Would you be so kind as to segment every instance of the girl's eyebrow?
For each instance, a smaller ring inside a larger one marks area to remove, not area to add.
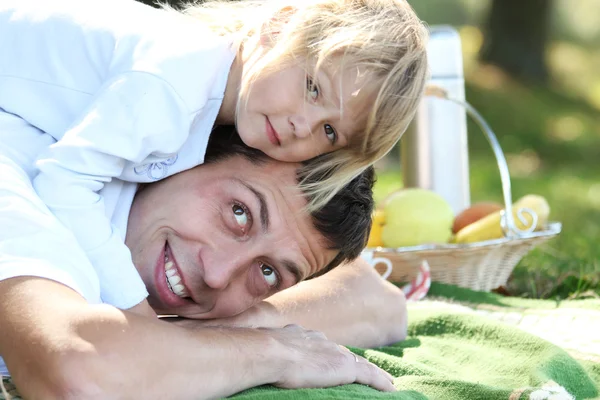
[[[341,87],[337,87],[333,84],[334,80],[331,74],[331,71],[326,67],[322,67],[319,71],[320,76],[319,81],[321,85],[321,89],[325,86],[326,90],[324,91],[329,95],[324,97],[331,102],[336,108],[340,110],[340,116],[339,121],[334,128],[335,128],[338,138],[338,143],[347,144],[348,142],[348,137],[340,125],[343,119],[344,119],[343,112],[341,97],[340,98]],[[339,139],[344,139],[340,141]],[[325,85],[323,85],[324,81]],[[341,79],[340,84],[341,86]]]
[[[326,93],[329,95],[325,97],[334,104],[337,108],[341,108],[341,104],[340,91],[333,84],[333,79],[330,72],[327,67],[322,67],[319,72],[321,76],[320,82],[326,82]],[[322,78],[324,75],[325,79]]]

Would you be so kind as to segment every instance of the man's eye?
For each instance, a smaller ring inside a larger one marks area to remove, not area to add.
[[[280,286],[280,279],[275,269],[263,263],[261,263],[260,268],[265,280],[270,287],[272,288],[276,288]]]
[[[306,87],[308,94],[313,101],[316,101],[319,95],[319,90],[316,84],[310,76],[307,76],[306,81]]]
[[[337,141],[337,134],[335,130],[331,125],[327,124],[325,124],[324,127],[325,134],[327,138],[331,143],[334,146]]]
[[[240,204],[233,204],[232,209],[235,219],[242,231],[242,234],[246,234],[248,229],[249,221],[250,223],[251,218],[250,214],[246,207]]]

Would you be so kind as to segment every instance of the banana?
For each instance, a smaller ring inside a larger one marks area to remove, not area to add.
[[[367,245],[367,247],[373,247],[384,246],[382,239],[382,228],[385,223],[385,214],[383,210],[376,210],[373,214],[373,218],[372,225]]]
[[[505,237],[501,227],[501,211],[497,211],[485,217],[466,226],[456,233],[453,243],[470,243],[500,238]],[[533,220],[532,216],[527,213],[523,213],[526,224],[521,221],[517,215],[518,209],[527,208],[533,210],[536,214],[538,218],[537,224],[535,230],[541,230],[548,221],[550,210],[548,203],[544,197],[537,195],[530,194],[523,197],[513,204],[512,211],[515,224],[519,229],[525,229],[531,226]]]

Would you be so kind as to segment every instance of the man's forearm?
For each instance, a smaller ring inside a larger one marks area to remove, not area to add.
[[[404,339],[406,335],[407,319],[405,296],[399,288],[381,279],[376,272],[363,260],[359,259],[350,264],[342,265],[322,276],[305,282],[272,296],[244,313],[232,318],[207,321],[178,321],[183,326],[204,326],[208,325],[281,327],[291,323],[298,324],[308,329],[318,330],[326,334],[328,338],[344,345],[362,347],[374,347],[390,344]]]
[[[0,350],[15,381],[26,398],[211,398],[227,396],[253,386],[275,382],[284,365],[277,365],[279,358],[273,356],[274,342],[260,330],[210,328],[199,330],[188,330],[154,319],[123,312],[108,306],[89,306],[73,291],[55,282],[32,278],[17,278],[0,282],[2,330]],[[30,296],[37,291],[45,296]]]
[[[320,277],[304,282],[289,290],[280,293],[266,300],[272,306],[283,324],[294,322],[308,328],[322,331],[332,340],[345,345],[361,347],[372,347],[385,345],[402,340],[406,337],[406,302],[401,290],[388,282],[381,279],[376,272],[363,260],[359,259],[349,264],[343,265]]]
[[[58,283],[40,278],[23,277],[0,281],[0,320],[3,324],[0,339],[0,355],[4,358],[18,388],[25,398],[68,399],[142,398],[147,399],[182,398],[206,399],[224,397],[254,386],[271,383],[284,388],[327,387],[356,382],[387,391],[394,391],[392,376],[361,357],[354,356],[346,349],[327,339],[319,332],[306,330],[296,326],[274,329],[218,328],[187,329],[153,318],[122,311],[107,305],[90,306],[74,291]]]

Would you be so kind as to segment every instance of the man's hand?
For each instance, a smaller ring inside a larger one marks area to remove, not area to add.
[[[281,378],[273,385],[284,388],[313,388],[337,386],[352,383],[357,383],[367,385],[382,391],[394,391],[393,378],[390,374],[361,357],[352,353],[347,349],[328,340],[324,334],[316,331],[306,330],[296,325],[289,325],[282,329],[273,330],[275,338],[280,341],[290,355],[297,359],[284,369]]]

